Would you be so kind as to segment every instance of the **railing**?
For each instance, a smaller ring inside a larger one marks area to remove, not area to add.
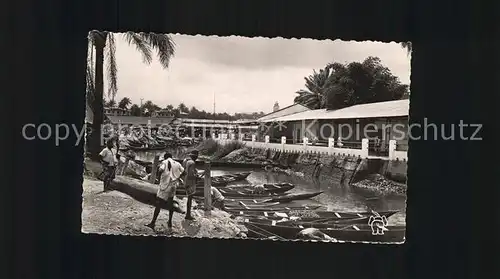
[[[278,150],[288,152],[309,152],[334,154],[367,158],[374,155],[378,157],[386,157],[390,160],[407,160],[407,152],[398,150],[397,145],[395,140],[390,140],[388,144],[381,144],[375,145],[367,139],[362,139],[362,141],[336,141],[331,137],[328,141],[322,140],[318,140],[314,142],[310,142],[308,138],[304,138],[298,143],[294,144],[294,140],[281,137],[279,141],[276,138],[272,139],[268,136],[265,136],[263,141],[257,141],[256,135],[252,135],[250,139],[238,134],[238,139],[235,134],[221,134],[217,137],[213,136],[214,139],[224,144],[237,140],[244,143],[247,147],[256,148]]]

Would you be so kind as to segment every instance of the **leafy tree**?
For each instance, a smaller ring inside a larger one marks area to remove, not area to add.
[[[90,52],[93,57],[93,51],[95,51],[95,59],[91,60],[90,66],[95,62],[90,72],[93,76],[93,90],[88,90],[93,94],[91,107],[93,114],[92,136],[90,139],[90,151],[93,159],[98,159],[98,154],[100,150],[101,127],[104,117],[103,109],[104,85],[104,60],[106,57],[108,68],[106,69],[109,85],[108,96],[115,98],[117,90],[117,68],[115,54],[116,47],[115,44],[115,36],[112,32],[94,30],[89,32]],[[165,69],[168,68],[170,60],[174,53],[175,46],[171,37],[165,34],[143,33],[126,32],[123,35],[129,44],[136,46],[137,50],[142,54],[144,63],[149,64],[152,62],[152,51],[156,50],[160,62]]]
[[[128,106],[132,104],[131,100],[127,97],[125,97],[121,99],[118,104],[118,107],[122,109],[128,109]]]
[[[130,112],[132,116],[140,116],[141,114],[141,109],[137,104],[133,104],[130,109]]]
[[[144,114],[149,116],[150,115],[154,112],[162,109],[157,105],[152,102],[153,101],[148,100],[142,105],[141,109]]]
[[[117,107],[116,106],[116,101],[113,99],[108,100],[110,101],[105,102],[104,107],[111,108]]]
[[[189,109],[188,108],[184,103],[180,103],[178,106],[178,110],[182,113],[189,113]]]
[[[172,112],[174,108],[173,105],[169,104],[170,105],[167,105],[165,109],[170,112]]]
[[[302,104],[312,109],[324,108],[331,109],[337,109],[358,104],[395,100],[400,99],[408,93],[408,85],[401,84],[398,78],[392,74],[388,68],[382,65],[380,59],[376,57],[369,57],[361,63],[355,61],[346,65],[338,63],[333,63],[329,64],[323,69],[318,72],[314,71],[312,75],[305,78],[306,82],[305,87],[309,90],[299,90],[294,102]]]

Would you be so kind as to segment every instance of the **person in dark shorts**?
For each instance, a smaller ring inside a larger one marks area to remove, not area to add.
[[[119,157],[116,151],[113,150],[113,140],[109,139],[106,143],[106,147],[99,154],[103,168],[103,175],[104,191],[110,190],[110,184],[115,177],[116,167],[118,163]]]

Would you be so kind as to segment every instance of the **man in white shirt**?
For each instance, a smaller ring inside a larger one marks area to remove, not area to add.
[[[113,150],[113,141],[109,139],[106,143],[107,147],[102,150],[99,154],[101,158],[101,162],[103,166],[103,170],[104,176],[103,180],[104,184],[104,191],[108,191],[110,189],[109,186],[111,182],[115,177],[115,172],[117,164],[118,164],[119,156],[116,151]]]

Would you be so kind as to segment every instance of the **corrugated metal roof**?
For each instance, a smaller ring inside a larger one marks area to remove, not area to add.
[[[265,120],[262,122],[267,122],[280,121],[284,122],[289,121],[305,120],[320,119],[357,119],[368,118],[389,117],[408,116],[409,112],[409,99],[401,100],[363,104],[357,105],[337,110],[327,110],[325,109],[311,110],[292,114],[281,117]]]
[[[310,109],[300,104],[295,104],[288,106],[279,110],[270,113],[256,120],[260,122],[265,122],[272,119],[279,117],[283,117],[284,116],[302,112],[307,111],[311,110]]]

